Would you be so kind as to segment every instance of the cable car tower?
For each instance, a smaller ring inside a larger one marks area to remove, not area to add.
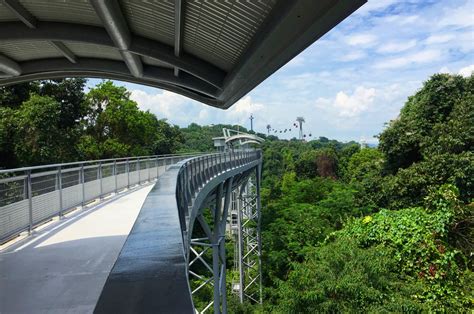
[[[296,120],[298,122],[299,126],[299,139],[302,140],[304,139],[303,128],[303,124],[305,121],[304,117],[297,117]]]

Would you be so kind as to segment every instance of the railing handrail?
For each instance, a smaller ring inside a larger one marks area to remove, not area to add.
[[[62,167],[68,166],[79,165],[112,161],[122,161],[142,159],[160,158],[163,159],[182,156],[195,156],[203,154],[210,154],[212,153],[198,152],[189,152],[191,153],[173,154],[153,155],[143,156],[125,157],[104,159],[92,160],[80,161],[64,163],[52,164],[33,166],[16,168],[8,169],[0,169],[0,174],[7,173],[27,171],[42,169]]]

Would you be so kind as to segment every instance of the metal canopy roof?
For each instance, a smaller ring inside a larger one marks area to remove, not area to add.
[[[169,90],[215,107],[228,108],[262,81],[340,22],[363,4],[366,0],[228,0],[224,1],[186,0],[120,0],[0,0],[0,85],[8,85],[32,80],[68,77],[88,77],[107,78],[143,84]]]

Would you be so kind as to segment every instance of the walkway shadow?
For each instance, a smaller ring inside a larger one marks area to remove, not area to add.
[[[18,251],[13,254],[0,254],[0,313],[92,313],[107,278],[126,239],[127,235],[87,238],[31,248]]]

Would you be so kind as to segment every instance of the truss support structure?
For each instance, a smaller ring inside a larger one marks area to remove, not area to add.
[[[241,186],[238,200],[237,201],[237,221],[235,242],[237,255],[237,264],[239,276],[239,283],[233,286],[233,292],[237,294],[241,303],[247,300],[253,303],[262,303],[262,295],[261,244],[261,213],[260,192],[261,168],[260,166],[255,169],[255,174],[250,176],[244,185]]]
[[[224,182],[219,184],[217,188],[214,202],[200,209],[197,218],[197,224],[202,233],[200,237],[195,238],[191,238],[189,262],[188,267],[190,279],[194,279],[195,286],[191,285],[191,292],[193,296],[199,295],[212,294],[213,298],[205,304],[195,304],[195,309],[196,313],[207,313],[212,307],[215,313],[227,313],[226,274],[226,251],[225,247],[226,229],[227,220],[231,199],[233,183],[233,177],[231,177]]]

